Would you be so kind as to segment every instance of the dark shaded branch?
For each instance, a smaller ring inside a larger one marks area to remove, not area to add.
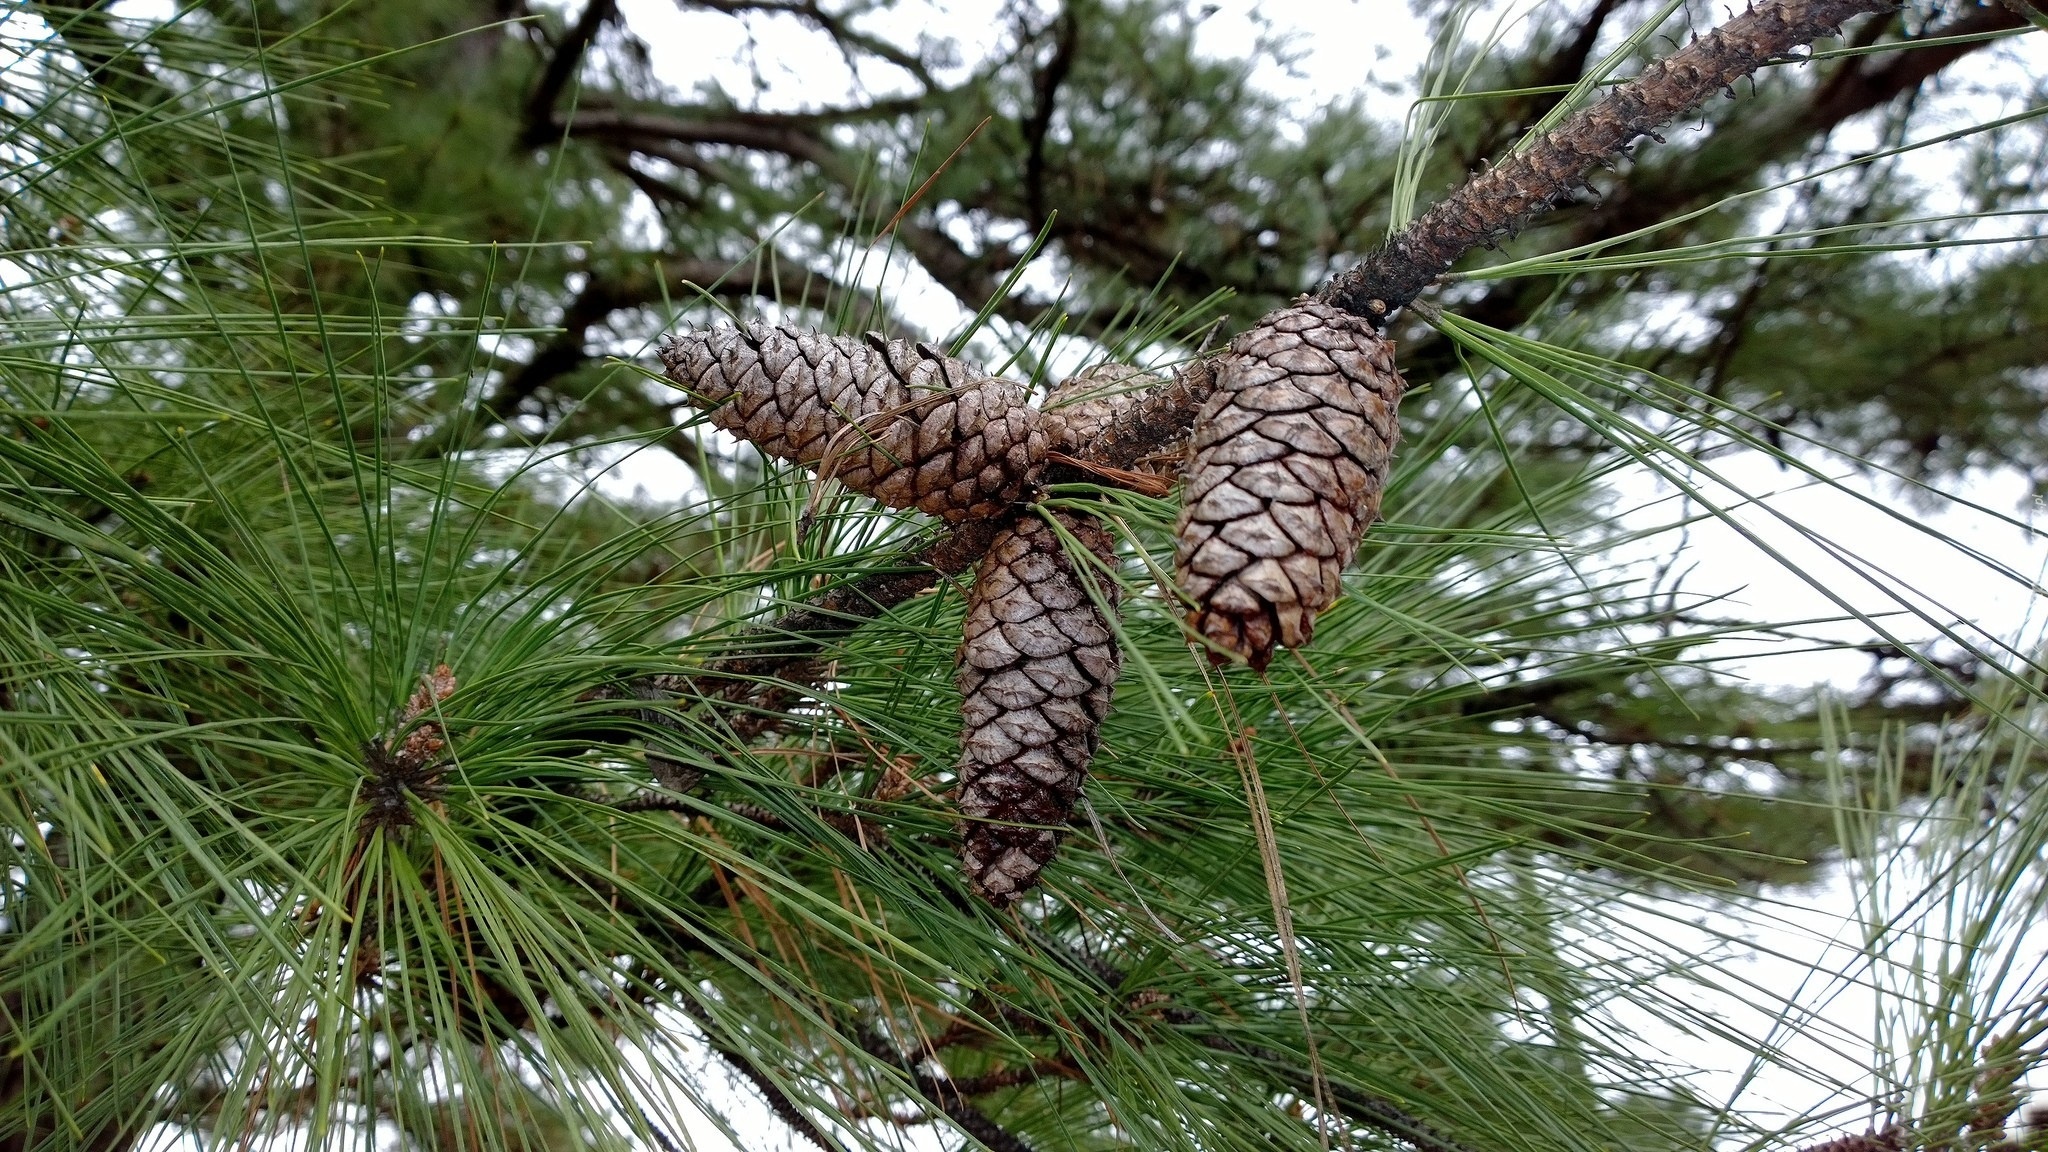
[[[1983,46],[1986,42],[1953,43],[1914,48],[1910,38],[1898,46],[1913,50],[1892,52],[1878,57],[1862,56],[1846,59],[1785,131],[1803,137],[1826,133],[1844,120],[1888,103],[1901,94],[1914,91],[1938,73]],[[1926,29],[1921,39],[1977,36],[2023,28],[2027,21],[2001,8],[1981,8],[1938,28]]]
[[[676,998],[677,1002],[703,1032],[707,1043],[728,1065],[755,1086],[774,1113],[794,1130],[826,1152],[842,1152],[842,1148],[770,1077],[754,1061],[751,1055],[728,1038],[724,1031],[703,1007],[687,994]]]
[[[1034,78],[1034,109],[1022,126],[1026,149],[1024,188],[1030,226],[1036,228],[1045,220],[1045,143],[1057,105],[1058,92],[1070,71],[1079,47],[1080,25],[1071,7],[1063,7],[1053,22],[1054,42],[1052,56]]]
[[[1439,1133],[1431,1124],[1411,1114],[1393,1101],[1325,1076],[1321,1086],[1340,1114],[1355,1122],[1407,1142],[1420,1152],[1475,1152],[1470,1146]],[[1281,1053],[1261,1046],[1246,1044],[1212,1031],[1197,1037],[1205,1047],[1244,1058],[1265,1068],[1297,1095],[1314,1100],[1317,1086],[1311,1074]]]
[[[1327,1098],[1345,1118],[1409,1143],[1420,1152],[1475,1152],[1470,1146],[1446,1136],[1390,1099],[1325,1076],[1318,1085],[1316,1076],[1281,1052],[1224,1035],[1207,1014],[1184,1006],[1166,1006],[1159,1017],[1209,1049],[1238,1057],[1262,1067],[1291,1092],[1308,1099]],[[1128,974],[1106,961],[1081,954],[1037,931],[1026,929],[1031,938],[1046,953],[1077,974],[1097,982],[1108,996],[1128,998]]]
[[[1534,86],[1542,87],[1575,83],[1583,77],[1593,51],[1608,19],[1619,5],[1620,0],[1597,0],[1592,9],[1579,20],[1576,34],[1566,47],[1549,59],[1534,81]],[[1563,96],[1559,95],[1540,99],[1535,111],[1538,117],[1548,113]]]
[[[1002,286],[1002,276],[1016,261],[1007,253],[973,256],[951,236],[914,218],[907,218],[897,224],[895,234],[932,277],[971,310],[996,297]],[[997,308],[1008,319],[1021,319],[1005,311],[1017,298],[1006,298]]]
[[[1216,1021],[1196,1009],[1170,1005],[1158,1011],[1158,1018],[1207,1048],[1243,1059],[1264,1069],[1287,1090],[1305,1098],[1325,1097],[1335,1105],[1335,1111],[1356,1124],[1394,1136],[1421,1152],[1476,1152],[1472,1147],[1445,1135],[1395,1102],[1359,1087],[1323,1077],[1320,1094],[1314,1074],[1277,1050],[1241,1041],[1215,1030]],[[998,1125],[967,1099],[971,1096],[1012,1087],[1050,1075],[1070,1074],[1068,1067],[1056,1061],[1040,1060],[1026,1067],[957,1080],[920,1071],[916,1058],[902,1053],[873,1025],[860,1025],[852,1037],[865,1053],[901,1072],[925,1100],[982,1143],[1001,1152],[1031,1152],[1031,1145]],[[1113,1000],[1135,1003],[1125,988],[1129,974],[1106,960],[1080,953],[1027,921],[1012,921],[1025,938],[1051,958],[1096,985]],[[874,846],[930,884],[930,890],[963,912],[977,916],[986,909],[956,886],[956,878],[933,873],[918,859],[883,844]],[[696,898],[707,901],[716,889],[708,882]],[[711,1034],[694,1004],[689,1004],[693,1016]],[[1029,1027],[1034,1021],[1022,1018],[1012,1021]]]
[[[1406,305],[1472,248],[1497,243],[1580,185],[1595,166],[1612,161],[1635,139],[1648,135],[1769,62],[1837,28],[1850,17],[1892,8],[1891,0],[1774,0],[1744,13],[1657,63],[1487,172],[1471,180],[1405,228],[1392,242],[1354,269],[1331,278],[1318,292],[1319,299],[1379,323]]]
[[[848,635],[870,619],[936,585],[942,577],[961,573],[978,561],[1003,526],[1002,520],[974,520],[941,533],[858,578],[829,589],[808,604],[785,613],[771,623],[741,632],[727,648],[729,654],[708,666],[707,674],[728,681],[714,694],[733,701],[758,697],[759,692],[777,690],[774,681],[816,684],[825,670],[816,659],[829,642]]]
[[[738,187],[744,183],[744,178],[706,155],[700,148],[678,141],[635,141],[630,147],[619,145],[610,150],[614,165],[625,161],[630,167],[630,158],[635,154],[665,161],[683,170],[693,172],[708,182],[729,187]]]
[[[1600,35],[1620,0],[1598,0],[1591,9],[1577,21],[1573,38],[1559,49],[1545,58],[1528,78],[1517,83],[1518,87],[1546,89],[1575,84],[1584,74]],[[1529,124],[1539,120],[1566,96],[1567,92],[1541,92],[1536,95],[1514,99],[1501,109],[1501,114],[1468,157],[1468,166],[1475,166],[1511,143]]]
[[[559,44],[555,45],[541,76],[527,102],[522,143],[530,148],[553,141],[560,129],[553,116],[553,109],[563,90],[581,64],[590,46],[605,23],[617,16],[617,0],[590,0],[577,22]]]
[[[1033,1063],[999,1070],[972,1077],[956,1078],[951,1081],[954,1090],[962,1095],[971,1097],[1035,1082],[1046,1077],[1068,1073],[1067,1069],[1053,1061],[1038,1061]]]
[[[659,209],[672,204],[691,214],[703,211],[704,201],[702,197],[682,187],[644,172],[632,163],[630,153],[616,151],[606,154],[606,164],[630,182]]]
[[[859,182],[857,173],[823,132],[827,125],[848,120],[882,118],[919,110],[927,103],[921,98],[910,98],[862,107],[805,113],[771,114],[725,111],[694,116],[595,108],[579,110],[565,125],[568,135],[603,141],[614,149],[663,159],[720,183],[736,185],[744,181],[697,151],[697,146],[725,146],[772,153],[815,167],[826,178],[849,190]],[[1005,249],[974,255],[945,232],[913,217],[899,221],[893,233],[926,271],[972,312],[1000,293],[1004,276],[1020,257]],[[1015,323],[1030,325],[1053,304],[1027,295],[1011,295],[998,302],[996,314]],[[1099,335],[1108,327],[1105,317],[1079,317],[1066,331],[1089,336]],[[654,198],[678,191],[661,186],[642,189]],[[652,178],[631,170],[627,174],[637,184]],[[1042,131],[1035,154],[1043,166]],[[1048,131],[1052,104],[1044,106]]]
[[[996,1152],[1033,1152],[1032,1145],[1003,1128],[967,1100],[959,1085],[947,1078],[930,1075],[917,1069],[916,1061],[898,1053],[892,1043],[876,1029],[863,1025],[856,1038],[862,1049],[876,1059],[900,1070],[912,1083],[922,1097],[975,1139]]]
[[[863,105],[796,112],[766,112],[709,108],[672,108],[661,111],[629,110],[603,106],[585,107],[552,122],[551,129],[576,137],[598,139],[635,150],[660,155],[661,144],[723,145],[778,154],[815,165],[822,173],[851,189],[859,175],[824,134],[832,126],[853,122],[894,119],[928,109],[931,97],[920,95],[879,100]]]
[[[553,126],[573,137],[598,139],[635,150],[663,142],[722,145],[774,153],[815,164],[832,175],[843,175],[836,153],[818,130],[819,121],[810,116],[764,114],[729,111],[703,116],[584,107],[566,118],[558,118]]]
[[[1027,328],[1041,321],[1047,311],[1057,306],[1054,302],[1025,292],[999,297],[1004,275],[1020,260],[1020,254],[1001,248],[979,255],[971,254],[946,232],[911,218],[898,223],[895,233],[910,252],[939,285],[947,290],[971,313],[995,299],[994,315]],[[1098,338],[1108,330],[1111,318],[1098,310],[1070,317],[1064,333]],[[1053,238],[1064,240],[1074,233],[1056,227]]]
[[[732,15],[755,13],[789,15],[826,33],[845,50],[856,49],[903,69],[928,89],[939,87],[923,60],[916,55],[886,41],[851,27],[844,15],[825,11],[815,0],[683,0],[684,5]]]

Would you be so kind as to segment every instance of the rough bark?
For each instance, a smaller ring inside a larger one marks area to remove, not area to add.
[[[1473,247],[1492,246],[1580,185],[1596,166],[1610,162],[1638,137],[1647,136],[1760,67],[1837,28],[1850,17],[1895,8],[1891,0],[1776,0],[1752,8],[1651,67],[1520,151],[1471,180],[1402,230],[1389,244],[1355,268],[1334,277],[1319,290],[1318,297],[1331,305],[1381,323],[1417,296]]]

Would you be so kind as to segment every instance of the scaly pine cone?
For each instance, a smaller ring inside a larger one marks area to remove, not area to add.
[[[1218,369],[1216,389],[1196,420],[1177,536],[1176,571],[1182,588],[1196,604],[1189,623],[1214,644],[1263,670],[1278,643],[1294,648],[1310,640],[1316,616],[1338,598],[1341,573],[1377,511],[1397,432],[1396,410],[1405,385],[1395,369],[1392,345],[1363,320],[1304,297],[1236,337]]]
[[[1121,660],[1112,628],[1086,590],[1051,524],[1028,512],[1001,533],[980,565],[967,612],[955,679],[964,697],[959,806],[964,817],[962,858],[978,893],[999,906],[1008,904],[1033,885],[1053,857],[1098,743],[1098,728],[1108,712]],[[1113,559],[1113,538],[1093,518],[1054,513],[1062,526],[1105,563]],[[1115,581],[1094,582],[1112,611],[1119,593]]]
[[[709,409],[710,420],[779,459],[826,469],[849,488],[872,496],[891,508],[913,507],[950,521],[993,515],[1021,497],[1041,466],[1049,443],[1038,412],[1028,405],[1022,385],[986,374],[928,344],[885,340],[879,335],[836,337],[758,322],[666,337],[658,350],[670,379]]]
[[[1074,455],[1084,454],[1118,419],[1127,418],[1147,391],[1163,382],[1159,378],[1136,367],[1115,363],[1101,363],[1090,367],[1056,385],[1042,406],[1052,447]]]

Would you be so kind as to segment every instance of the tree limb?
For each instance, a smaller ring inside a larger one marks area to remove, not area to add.
[[[1024,176],[1025,201],[1028,208],[1030,226],[1035,228],[1045,220],[1045,142],[1057,104],[1058,92],[1070,71],[1079,46],[1080,29],[1079,21],[1070,7],[1063,6],[1053,21],[1054,42],[1052,56],[1034,78],[1034,104],[1031,115],[1022,126],[1026,149]]]
[[[1380,324],[1404,307],[1473,247],[1495,244],[1564,197],[1598,165],[1610,161],[1637,138],[1648,135],[1760,67],[1835,29],[1852,16],[1889,9],[1891,0],[1774,0],[1746,12],[1655,64],[1517,153],[1472,180],[1403,229],[1390,243],[1354,269],[1331,278],[1316,294],[1323,301]]]
[[[966,1099],[958,1084],[949,1078],[931,1075],[919,1070],[915,1061],[898,1053],[888,1039],[870,1025],[858,1029],[857,1041],[868,1055],[899,1070],[913,1082],[917,1092],[962,1129],[995,1152],[1033,1152],[1032,1145],[1003,1128]]]
[[[814,0],[680,0],[686,6],[700,8],[735,16],[750,13],[790,15],[824,32],[845,49],[857,49],[902,69],[928,89],[939,87],[923,60],[914,54],[879,38],[852,28],[844,15],[827,12]]]
[[[576,24],[572,26],[564,40],[554,47],[540,78],[527,102],[522,143],[529,147],[545,144],[555,139],[560,129],[553,119],[553,108],[568,81],[573,77],[602,26],[617,15],[617,0],[590,0]]]
[[[834,1140],[758,1065],[747,1051],[730,1040],[712,1017],[691,995],[677,996],[677,1002],[703,1032],[707,1043],[729,1066],[755,1086],[774,1113],[793,1130],[826,1152],[842,1152],[841,1146]]]
[[[1793,157],[1817,135],[1826,135],[1849,119],[1882,106],[1919,87],[1940,70],[1928,67],[1936,55],[1944,69],[1987,45],[1988,40],[1916,48],[1917,39],[1945,39],[2025,26],[2022,20],[1994,9],[1981,9],[1897,43],[1886,57],[1851,56],[1836,67],[1862,74],[1856,80],[1824,80],[1790,113],[1747,120],[1734,130],[1717,133],[1698,148],[1660,164],[1638,164],[1621,180],[1604,190],[1599,204],[1575,212],[1576,222],[1558,247],[1576,248],[1636,232],[1732,192],[1751,182],[1762,167]],[[1502,330],[1517,329],[1555,289],[1551,278],[1534,277],[1498,283],[1458,309],[1462,317]],[[1403,364],[1413,378],[1432,378],[1456,367],[1455,355],[1433,331],[1403,346]],[[1907,67],[1908,58],[1921,62]]]

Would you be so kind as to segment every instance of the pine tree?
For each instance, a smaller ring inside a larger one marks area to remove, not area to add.
[[[211,1141],[522,1148],[676,1144],[716,1060],[810,1144],[873,1146],[914,1127],[993,1148],[1156,1146],[1993,1148],[2008,1136],[2037,1063],[2048,994],[2020,965],[2038,906],[2044,682],[2039,658],[1944,627],[1953,650],[1908,651],[1874,618],[1879,675],[1860,699],[1811,704],[1716,679],[1705,644],[1759,624],[1636,582],[1612,557],[1646,531],[1605,514],[1614,475],[1658,474],[1713,512],[1714,457],[1730,447],[1900,471],[1936,484],[1988,463],[2042,472],[2038,254],[2013,244],[1935,284],[1893,249],[1940,252],[1985,214],[2037,212],[2037,114],[1963,129],[1979,203],[1926,205],[1896,172],[1935,88],[2040,19],[2026,4],[1903,13],[1851,0],[1772,0],[1691,42],[1666,6],[1591,3],[1509,52],[1460,35],[1463,6],[1445,12],[1433,99],[1398,141],[1357,103],[1288,134],[1243,61],[1204,58],[1178,8],[1143,2],[1009,8],[1001,48],[966,72],[868,31],[863,7],[699,0],[697,9],[794,25],[905,79],[908,94],[802,113],[760,110],[747,93],[663,91],[615,4],[558,15],[453,0],[412,6],[198,5],[160,21],[56,2],[9,9],[0,306],[0,732],[0,1148],[135,1148],[169,1130]],[[1791,1030],[1802,1005],[1647,923],[1699,899],[1746,925],[1771,916],[1771,888],[1846,858],[1871,931],[1858,963],[1813,976],[1878,990],[1883,1063],[1838,1084],[1762,1032],[1733,1037],[1746,1057],[1836,1090],[1831,1109],[1777,1119],[1713,1097],[1659,1036],[1717,1029],[1672,982],[1735,994]],[[1201,548],[1250,533],[1308,574],[1247,607],[1199,584]],[[911,258],[975,317],[957,333],[918,333],[861,259]],[[685,464],[685,490],[623,498],[591,475],[640,451]],[[1876,121],[1883,143],[1830,174],[1829,133]],[[1644,330],[1658,298],[1690,300],[1707,330]],[[1061,301],[1022,286],[1034,258],[1071,276]],[[1707,117],[1697,138],[1643,139],[1679,115]],[[1789,225],[1761,211],[1777,183],[1795,191]]]

